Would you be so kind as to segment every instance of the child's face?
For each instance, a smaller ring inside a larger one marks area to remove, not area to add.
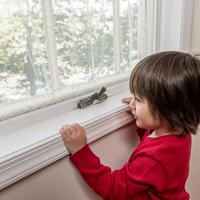
[[[141,128],[150,129],[159,128],[161,124],[160,119],[159,117],[156,117],[151,113],[148,102],[147,101],[145,98],[140,99],[137,95],[135,96],[133,95],[132,99],[129,105],[130,109],[132,110],[132,114],[133,114],[136,120],[136,125]]]

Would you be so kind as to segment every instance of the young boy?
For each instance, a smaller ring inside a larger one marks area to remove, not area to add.
[[[200,62],[197,58],[185,53],[171,51],[154,54],[145,58],[139,62],[133,70],[130,77],[130,89],[133,96],[129,106],[136,120],[136,124],[138,128],[138,132],[141,137],[141,141],[138,146],[132,154],[128,162],[120,169],[112,172],[110,168],[101,164],[99,159],[91,150],[87,144],[86,134],[83,127],[78,124],[75,124],[61,128],[60,132],[65,144],[71,155],[70,159],[77,168],[85,180],[103,199],[111,200],[189,200],[189,195],[185,189],[185,185],[189,171],[189,164],[191,148],[191,134],[195,134],[200,121]]]

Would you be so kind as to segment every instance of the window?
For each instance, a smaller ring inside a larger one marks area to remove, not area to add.
[[[0,8],[1,12],[0,21],[1,28],[0,33],[0,97],[0,103],[12,102],[16,100],[27,98],[34,95],[41,94],[50,91],[50,84],[48,75],[47,70],[47,57],[45,45],[45,37],[43,27],[43,21],[41,7],[40,3],[38,1],[26,0],[28,1],[19,0],[21,1],[9,0],[2,0],[0,3]]]
[[[84,87],[93,88],[98,81],[109,80],[109,85],[113,78],[125,76],[136,61],[148,53],[149,43],[152,39],[151,32],[153,35],[154,28],[152,20],[147,20],[147,16],[153,19],[154,11],[153,0],[147,2],[147,0],[43,0],[1,0],[0,5],[0,10],[1,14],[0,19],[0,38],[0,107],[4,108],[5,112],[1,113],[1,120],[21,113],[26,112],[58,102],[60,97],[60,91],[66,98],[66,94],[71,94],[69,98],[73,97],[73,91],[82,91]],[[25,110],[24,103],[19,103],[28,99],[31,104]],[[12,108],[12,114],[8,114],[8,110],[11,109],[11,105],[16,105],[15,109]],[[150,22],[153,26],[148,26]],[[37,99],[37,103],[33,102]]]

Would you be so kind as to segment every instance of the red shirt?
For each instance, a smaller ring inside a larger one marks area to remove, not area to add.
[[[138,146],[132,154],[128,162],[120,169],[112,172],[110,168],[101,164],[99,159],[91,150],[88,145],[86,145],[69,158],[75,165],[85,180],[94,190],[97,193],[106,200],[189,200],[189,195],[185,190],[185,184],[188,176],[189,168],[189,163],[191,147],[191,136],[190,134],[183,136],[169,135],[153,138],[148,137],[150,130],[146,130],[143,138]],[[141,129],[140,134],[141,136]]]

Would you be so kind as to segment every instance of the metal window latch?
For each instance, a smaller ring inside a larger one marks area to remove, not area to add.
[[[105,86],[104,88],[103,86],[99,92],[96,92],[90,96],[89,96],[78,101],[77,106],[78,108],[83,109],[87,107],[92,104],[99,103],[103,101],[108,98],[107,94],[104,93],[106,90]]]

